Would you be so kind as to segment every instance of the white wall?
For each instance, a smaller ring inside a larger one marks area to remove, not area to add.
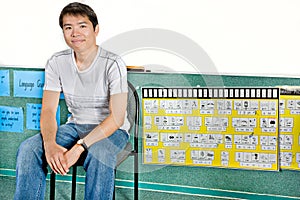
[[[98,40],[100,44],[119,34],[129,31],[142,28],[155,28],[171,30],[184,35],[202,47],[214,63],[219,73],[234,74],[293,76],[300,77],[300,0],[294,0],[157,0],[81,0],[93,7],[97,14],[100,22],[101,30]],[[43,67],[49,57],[56,51],[66,48],[58,22],[58,17],[63,6],[72,1],[66,0],[11,0],[0,3],[0,12],[1,27],[0,38],[0,66],[10,65],[24,67]],[[190,64],[174,54],[169,54],[165,51],[149,50],[145,49],[122,55],[128,65],[145,65],[150,64],[163,65],[178,71],[192,71],[195,69]]]

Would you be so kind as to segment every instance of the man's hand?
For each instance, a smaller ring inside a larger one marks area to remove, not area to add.
[[[65,153],[65,159],[67,167],[68,168],[69,168],[76,163],[78,159],[79,159],[81,154],[84,152],[84,148],[80,145],[79,144],[75,144],[70,150]]]
[[[58,174],[65,175],[69,170],[69,168],[66,161],[65,154],[68,150],[54,142],[52,143],[46,143],[44,144],[45,152],[46,159],[49,165],[54,172]]]

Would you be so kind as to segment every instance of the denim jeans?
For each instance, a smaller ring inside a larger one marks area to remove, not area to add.
[[[105,200],[112,199],[114,184],[114,172],[117,154],[125,147],[129,137],[126,131],[119,129],[109,137],[98,142],[92,145],[89,149],[83,166],[86,172],[85,187],[85,200],[101,199]],[[37,134],[22,142],[18,150],[16,168],[16,190],[14,200],[25,199],[32,200],[39,199],[44,199],[46,188],[47,162],[45,157],[42,138],[41,134]],[[57,143],[62,146],[69,149],[76,143],[79,138],[82,138],[88,134],[96,125],[83,125],[73,124],[65,124],[58,127],[56,138]]]

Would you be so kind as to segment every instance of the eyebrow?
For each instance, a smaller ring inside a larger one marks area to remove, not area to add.
[[[76,24],[79,24],[77,25],[87,24],[87,22],[83,21]],[[72,26],[72,24],[64,24],[63,27],[70,26]]]

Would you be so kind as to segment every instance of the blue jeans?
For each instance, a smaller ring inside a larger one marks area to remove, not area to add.
[[[85,189],[85,199],[89,200],[96,199],[101,199],[105,200],[112,199],[114,184],[114,172],[117,154],[126,146],[129,136],[126,131],[119,129],[109,137],[98,142],[92,145],[89,149],[83,166],[86,172]],[[44,152],[43,143],[41,134],[37,134],[22,142],[18,150],[16,168],[16,190],[14,200],[25,199],[32,200],[39,199],[44,199],[46,187],[47,163]],[[62,146],[69,149],[76,143],[79,138],[82,138],[88,134],[96,125],[76,125],[71,123],[62,125],[57,129],[56,142]]]

